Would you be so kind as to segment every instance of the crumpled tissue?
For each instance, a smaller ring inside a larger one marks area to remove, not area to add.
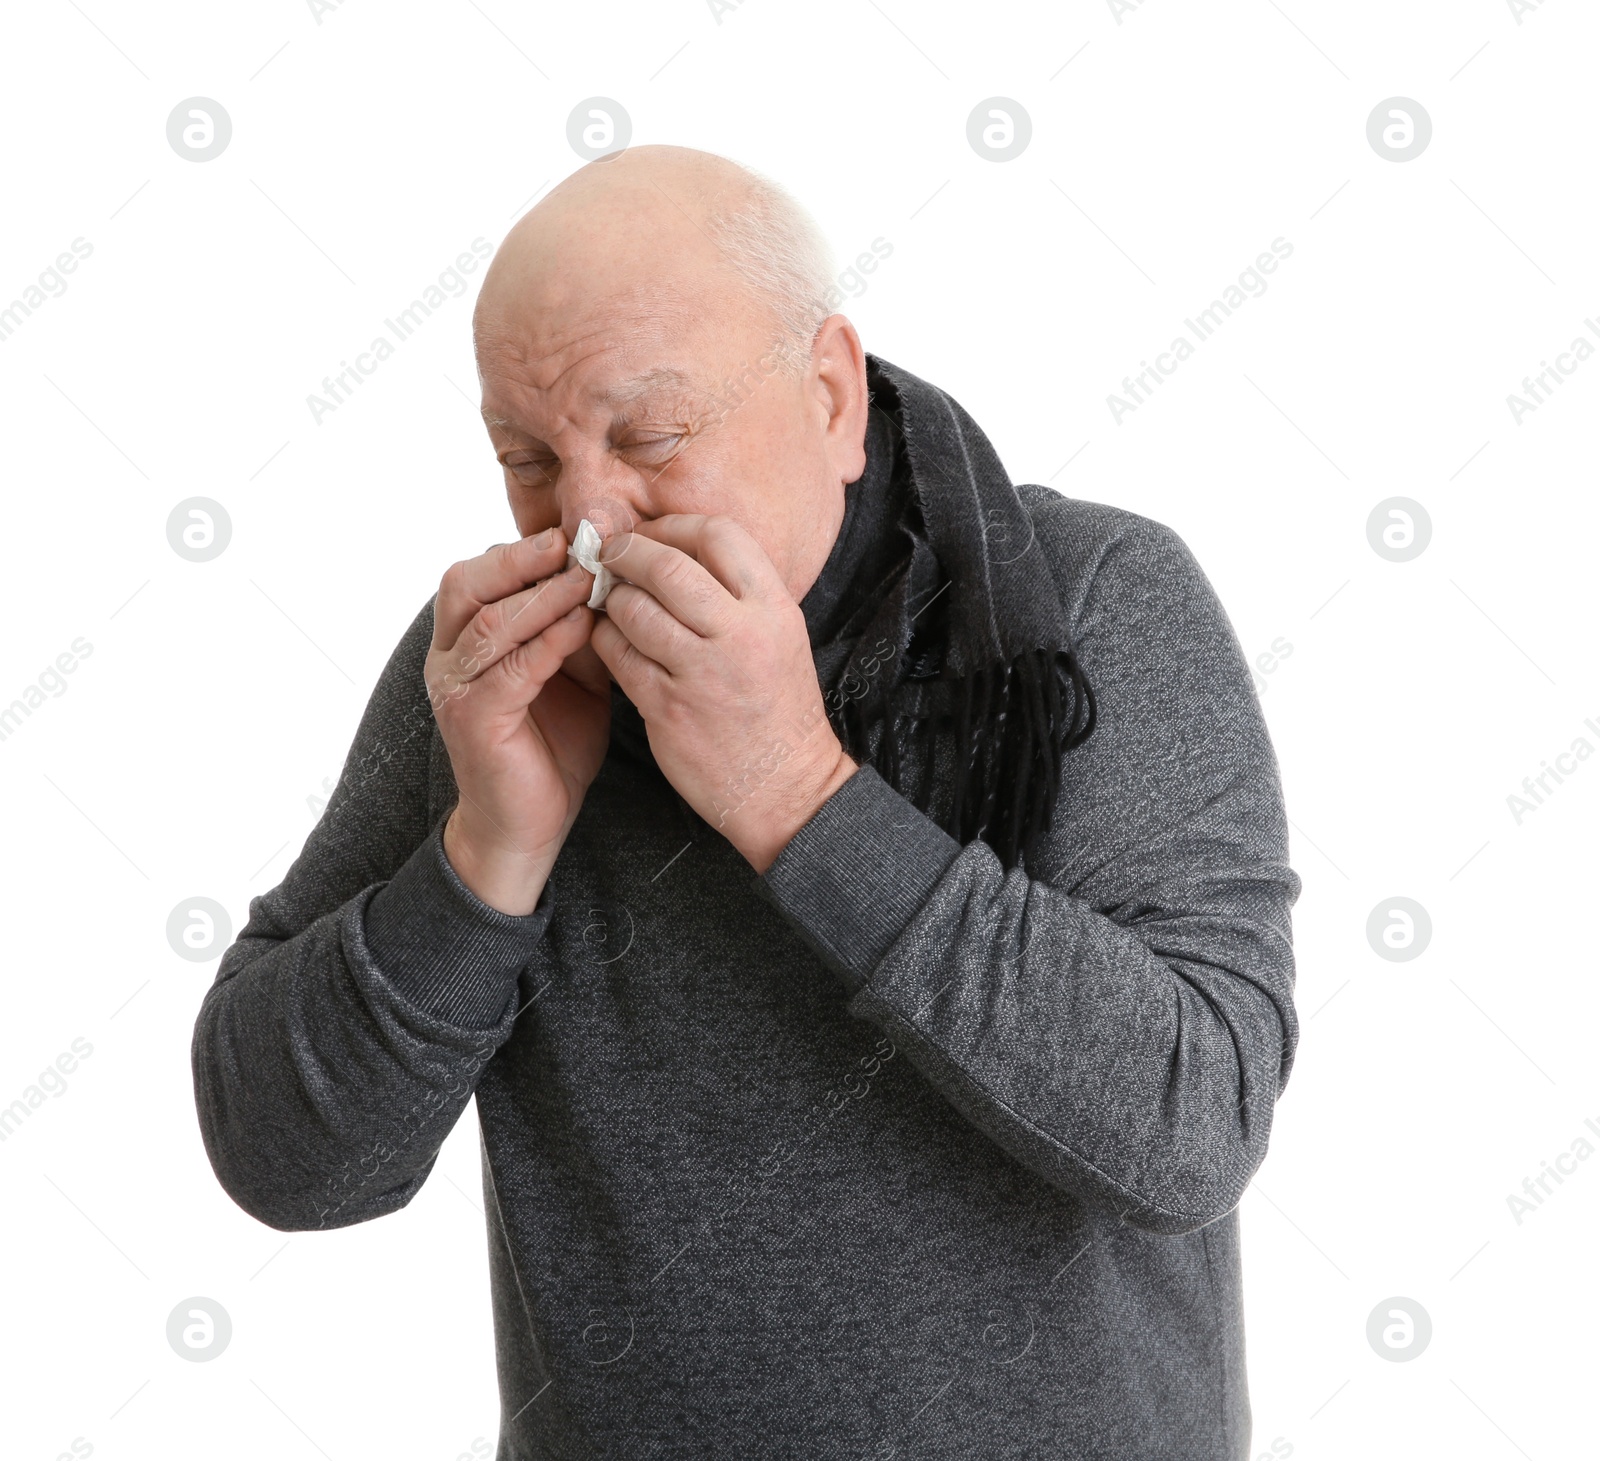
[[[569,551],[569,558],[574,559],[585,569],[596,575],[588,603],[591,609],[601,609],[615,581],[615,576],[599,559],[601,539],[597,529],[586,517],[580,523]]]

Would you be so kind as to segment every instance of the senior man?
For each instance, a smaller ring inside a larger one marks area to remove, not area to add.
[[[197,1016],[192,1061],[204,1142],[220,1182],[245,1211],[283,1231],[341,1227],[393,1212],[414,1198],[468,1099],[477,1097],[501,1401],[500,1458],[1245,1458],[1250,1445],[1236,1204],[1261,1160],[1296,1042],[1290,914],[1300,881],[1288,864],[1278,769],[1236,635],[1202,571],[1174,531],[1137,514],[1012,484],[988,439],[951,395],[865,350],[828,298],[833,263],[806,213],[768,180],[708,153],[642,146],[582,168],[518,222],[487,272],[474,320],[484,410],[520,537],[449,568],[384,668],[326,811],[279,887],[256,899]],[[603,533],[603,576],[568,558],[585,519]]]

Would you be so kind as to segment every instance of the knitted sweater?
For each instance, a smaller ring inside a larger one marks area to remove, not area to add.
[[[1209,582],[1176,532],[1138,514],[1020,486],[1099,704],[1095,734],[1069,754],[1046,856],[1009,874],[982,841],[963,847],[865,765],[830,799],[761,876],[681,800],[653,762],[638,713],[614,686],[611,746],[534,913],[511,917],[476,899],[443,856],[442,826],[458,795],[422,680],[434,605],[425,603],[382,671],[326,810],[280,885],[255,899],[198,1013],[191,1054],[201,1130],[218,1181],[245,1211],[281,1231],[344,1227],[395,1212],[415,1196],[467,1101],[477,1098],[502,1415],[497,1458],[1079,1458],[1094,1461],[1243,1461],[1250,1445],[1236,1204],[1260,1163],[1296,1043],[1290,915],[1301,881],[1290,867],[1277,764],[1237,638]]]

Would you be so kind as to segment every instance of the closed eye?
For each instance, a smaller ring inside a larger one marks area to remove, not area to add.
[[[553,483],[559,471],[559,460],[553,457],[514,461],[507,460],[504,464],[517,478],[522,485],[532,487],[545,486]]]
[[[693,433],[689,431],[658,432],[635,437],[614,448],[619,455],[653,467],[664,467],[671,461]],[[541,487],[553,485],[559,476],[561,464],[559,458],[551,456],[504,460],[504,466],[513,473],[522,486]]]
[[[684,433],[664,433],[644,438],[632,440],[622,445],[619,450],[631,454],[640,454],[649,456],[658,461],[664,451],[675,447],[684,440]]]

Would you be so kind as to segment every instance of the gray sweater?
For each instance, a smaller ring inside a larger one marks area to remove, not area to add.
[[[1262,1158],[1296,1043],[1290,913],[1301,883],[1289,865],[1278,769],[1238,640],[1205,575],[1174,531],[1139,515],[1022,486],[1100,710],[1096,732],[1070,754],[1047,856],[1007,875],[986,844],[959,844],[865,766],[804,827],[762,877],[686,807],[653,763],[638,715],[615,687],[611,747],[536,911],[521,918],[490,909],[465,888],[444,858],[440,832],[457,793],[422,680],[433,601],[406,630],[376,686],[326,811],[280,885],[254,900],[197,1017],[191,1053],[201,1131],[218,1180],[244,1210],[282,1231],[342,1227],[386,1215],[412,1200],[467,1101],[478,1099],[502,1418],[497,1458],[1080,1458],[1091,1461],[1243,1461],[1250,1445],[1236,1205]]]

